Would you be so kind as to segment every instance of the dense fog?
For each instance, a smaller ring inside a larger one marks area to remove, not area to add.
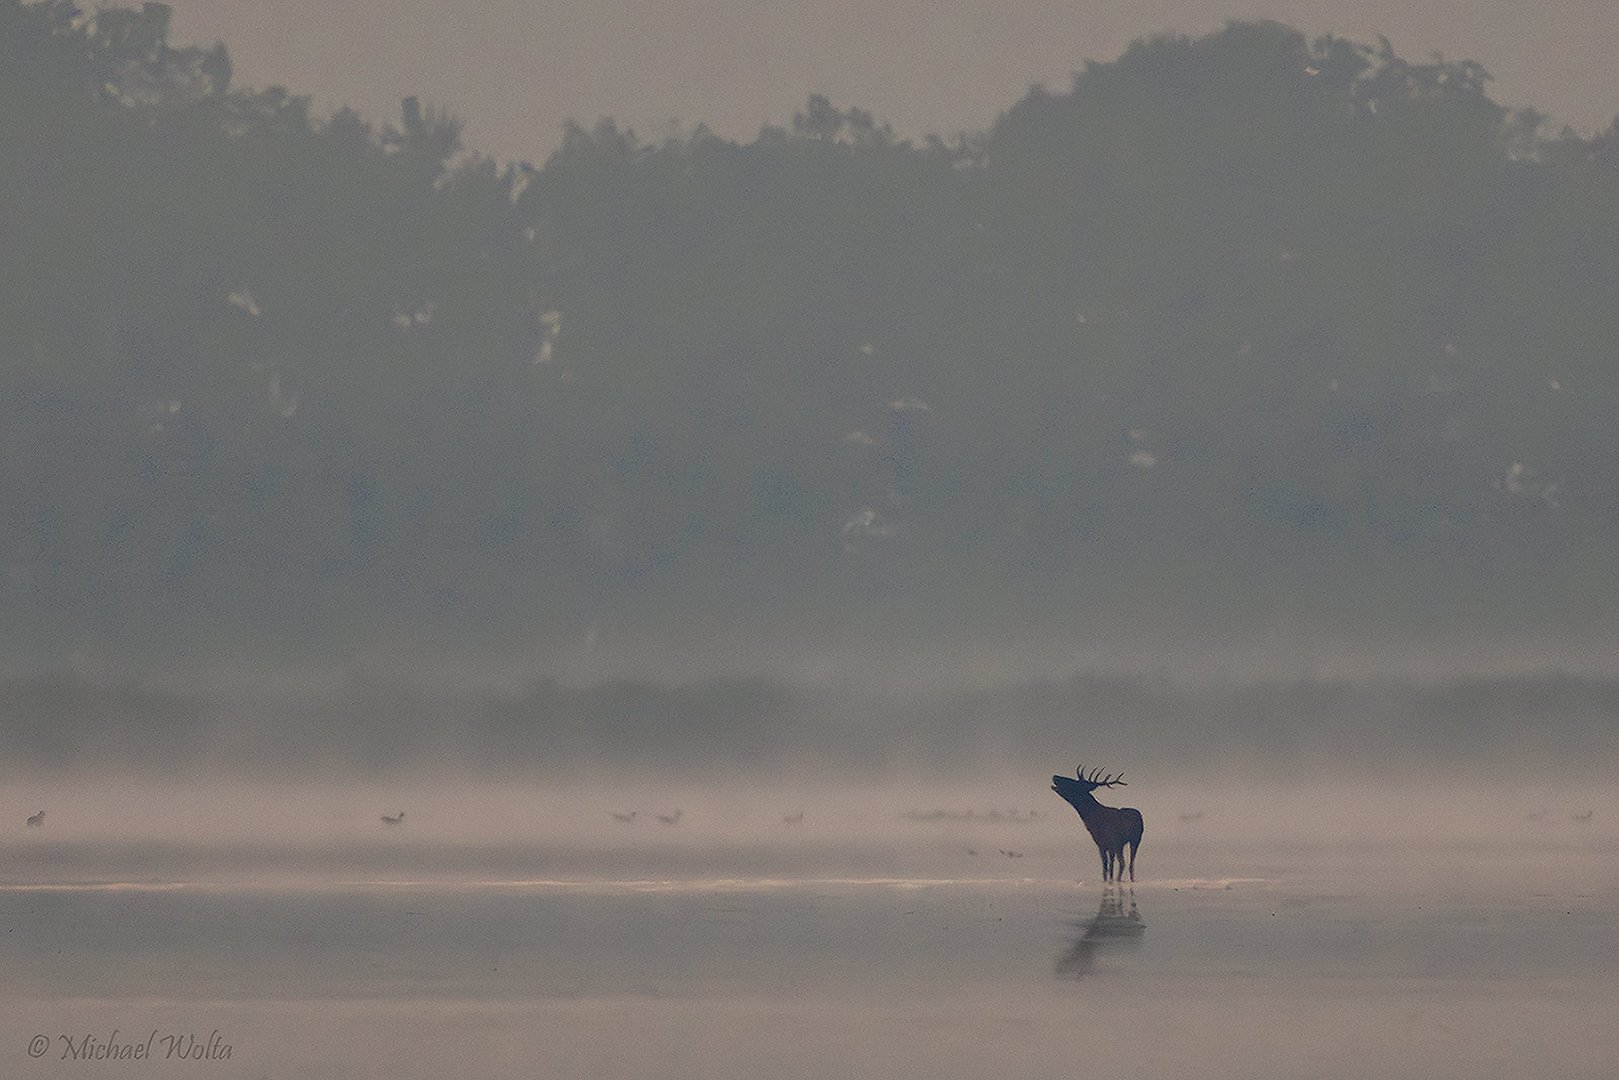
[[[391,122],[317,110],[293,91],[237,87],[226,48],[174,44],[162,5],[81,16],[64,4],[5,3],[0,26],[12,58],[0,76],[0,211],[10,238],[0,271],[3,437],[0,532],[7,652],[34,671],[83,652],[171,664],[210,651],[216,664],[350,648],[527,643],[544,676],[583,639],[718,641],[744,667],[748,641],[767,654],[944,640],[966,655],[1008,638],[1104,641],[1121,622],[1142,634],[1295,632],[1365,641],[1386,632],[1462,649],[1475,639],[1599,633],[1614,598],[1613,289],[1619,274],[1615,132],[1582,135],[1492,99],[1484,68],[1263,24],[1140,40],[1116,61],[1085,64],[1068,88],[1033,90],[986,130],[948,139],[902,140],[875,113],[811,96],[802,112],[741,142],[704,131],[652,141],[609,123],[568,129],[543,163],[499,162],[461,146],[457,117],[412,97]]]
[[[391,120],[318,109],[294,90],[238,86],[226,47],[187,45],[162,4],[84,14],[61,2],[0,4],[0,220],[8,237],[0,268],[0,710],[7,775],[243,771],[286,777],[405,775],[436,762],[485,779],[645,768],[729,783],[758,771],[856,779],[1067,767],[1077,754],[1183,781],[1205,767],[1270,777],[1597,771],[1613,760],[1619,687],[1608,650],[1616,604],[1619,219],[1619,132],[1579,133],[1494,99],[1483,67],[1259,22],[1139,40],[1115,61],[1085,63],[1066,88],[1034,88],[981,132],[903,139],[874,112],[810,95],[802,111],[741,141],[702,129],[650,140],[610,122],[567,128],[541,163],[498,161],[462,144],[460,118],[412,96]]]
[[[0,683],[0,715],[9,741],[2,774],[150,771],[178,776],[230,773],[312,779],[342,774],[378,778],[443,767],[493,779],[570,777],[575,771],[654,770],[692,780],[730,784],[791,774],[818,784],[837,776],[869,782],[910,770],[960,781],[988,767],[1067,771],[1073,757],[1120,766],[1150,763],[1163,779],[1183,780],[1204,768],[1271,780],[1301,776],[1347,780],[1365,769],[1400,779],[1521,776],[1524,770],[1588,779],[1610,769],[1619,752],[1619,682],[1563,675],[1462,678],[1432,682],[1403,679],[1305,679],[1262,681],[1176,681],[1160,676],[1083,675],[1061,680],[1012,681],[973,686],[833,688],[767,679],[714,678],[682,683],[627,679],[574,685],[548,679],[511,691],[437,691],[375,685],[327,690],[166,691],[50,677]]]
[[[0,970],[0,1074],[168,1076],[295,1077],[1047,1077],[1053,1064],[1140,1078],[1352,1078],[1368,1068],[1391,1079],[1608,1076],[1619,1053],[1619,827],[1611,780],[1619,763],[1619,122],[1575,130],[1503,95],[1475,60],[1259,22],[1143,37],[1077,69],[939,137],[907,127],[948,100],[844,100],[839,65],[803,62],[833,32],[857,59],[913,33],[902,0],[867,3],[762,55],[734,56],[725,76],[767,69],[803,103],[752,133],[717,88],[714,114],[634,132],[628,115],[514,137],[511,112],[474,116],[400,78],[453,66],[502,4],[245,4],[212,0],[81,10],[62,0],[0,0]],[[568,41],[668,40],[670,64],[724,11],[712,48],[735,52],[826,7],[675,2],[638,21],[611,3],[543,41],[524,29],[576,0],[527,0],[465,82],[488,88],[514,49],[568,84]],[[1031,37],[1028,0],[975,30],[972,4],[928,8],[927,30],[976,61]],[[253,17],[253,81],[199,27],[225,10]],[[328,57],[319,86],[260,86],[269,34],[295,74]],[[399,36],[433,40],[431,64],[382,60]],[[871,77],[905,99],[906,41]],[[1581,69],[1568,49],[1538,85],[1567,87]],[[330,87],[364,79],[363,111],[329,102]],[[347,20],[377,34],[352,50],[331,27]]]

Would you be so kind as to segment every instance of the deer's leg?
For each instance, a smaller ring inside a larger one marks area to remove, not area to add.
[[[1135,882],[1134,861],[1139,843],[1139,841],[1134,841],[1129,843],[1129,872],[1131,881]]]
[[[1103,877],[1104,882],[1111,880],[1111,867],[1109,854],[1105,847],[1099,846],[1099,853],[1102,861]]]

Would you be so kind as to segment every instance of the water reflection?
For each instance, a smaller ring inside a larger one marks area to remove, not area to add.
[[[1056,977],[1063,979],[1081,979],[1091,972],[1100,956],[1111,954],[1116,955],[1139,949],[1144,937],[1145,925],[1139,912],[1134,889],[1121,889],[1110,887],[1103,889],[1097,913],[1088,919],[1076,919],[1074,925],[1080,932],[1056,962]]]

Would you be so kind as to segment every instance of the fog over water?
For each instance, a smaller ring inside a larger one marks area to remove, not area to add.
[[[173,1076],[166,1046],[230,1048],[205,1067],[239,1077],[589,1076],[753,1077],[762,1069],[809,1077],[1031,1075],[1073,1055],[1131,1075],[1236,1077],[1357,1076],[1368,1031],[1418,1048],[1379,1067],[1389,1077],[1604,1076],[1619,1049],[1604,1018],[1619,1004],[1619,840],[1606,768],[1560,768],[1493,736],[1463,754],[1412,742],[1399,754],[1367,750],[1362,733],[1322,755],[1204,757],[1159,734],[1153,753],[1068,716],[1062,738],[1046,743],[950,743],[951,753],[848,765],[825,744],[753,762],[735,746],[661,765],[604,738],[590,755],[564,743],[565,764],[519,756],[502,766],[477,754],[354,764],[355,744],[309,739],[299,757],[209,728],[211,755],[117,755],[9,764],[0,801],[20,810],[0,845],[0,960],[8,974],[0,1052],[16,1054],[46,1036],[45,1075],[71,1075],[86,1065],[69,1054],[157,1041],[157,1060],[118,1062],[131,1076]],[[1082,822],[1048,787],[1059,749],[1105,747],[1130,781],[1106,800],[1140,807],[1147,823],[1135,882],[1102,885]],[[1561,703],[1562,739],[1583,738],[1568,696],[1509,684],[1483,697]],[[844,730],[881,725],[884,714],[868,705]],[[48,807],[40,829],[21,819]]]
[[[204,1075],[254,1080],[584,1077],[1018,1077],[1097,1072],[1153,1078],[1612,1077],[1619,1006],[1619,562],[1619,126],[1591,69],[1591,5],[1552,5],[1532,27],[1494,7],[1344,10],[1336,26],[1229,21],[1191,3],[1125,17],[1107,8],[737,10],[674,2],[624,28],[563,4],[252,9],[211,0],[82,11],[57,1],[0,0],[0,1077]],[[1098,767],[1125,779],[1096,793],[1146,822],[1133,876],[1103,881],[1097,845],[1134,818],[1059,799],[1053,780]],[[1302,1],[1255,13],[1324,21]]]
[[[296,754],[234,726],[193,729],[207,755],[176,739],[157,760],[145,749],[9,763],[0,798],[17,812],[0,845],[1,1055],[48,1043],[42,1075],[75,1075],[87,1066],[72,1053],[125,1053],[153,1039],[155,1059],[116,1062],[129,1076],[172,1077],[172,1052],[224,1053],[194,1066],[245,1078],[643,1075],[662,1077],[1036,1075],[1072,1055],[1128,1075],[1237,1077],[1360,1076],[1369,1033],[1416,1048],[1378,1067],[1383,1077],[1604,1077],[1619,1050],[1606,1019],[1619,1004],[1619,837],[1606,756],[1576,767],[1566,746],[1606,747],[1577,719],[1587,694],[1531,692],[1512,681],[1460,700],[1534,701],[1559,750],[1490,730],[1462,750],[1405,737],[1397,748],[1368,748],[1369,728],[1243,752],[1161,732],[1146,740],[1065,714],[1062,728],[1023,742],[1012,726],[945,739],[933,752],[887,737],[858,743],[884,752],[864,762],[831,731],[767,755],[728,728],[695,728],[711,751],[657,761],[610,736],[555,744],[556,762],[522,742],[380,759],[311,725]],[[1103,797],[1140,808],[1147,824],[1134,882],[1103,885],[1083,822],[1049,788],[1052,770],[1123,761],[1128,784]],[[871,705],[843,716],[843,737],[883,726],[887,715]],[[1439,732],[1446,713],[1409,685],[1380,701],[1426,701]],[[1213,716],[1221,695],[1193,696]],[[238,703],[232,726],[254,718]]]
[[[1369,1030],[1419,1048],[1380,1065],[1380,1076],[1465,1076],[1496,1068],[1516,1076],[1601,1077],[1619,1049],[1603,1019],[1618,1002],[1614,835],[1536,829],[1531,842],[1433,840],[1264,842],[1150,824],[1139,883],[1115,887],[1075,879],[1091,863],[1068,831],[956,826],[873,837],[738,843],[736,837],[605,845],[466,845],[427,839],[291,849],[64,845],[47,857],[7,842],[7,882],[0,886],[7,1006],[0,1036],[14,1053],[43,1032],[59,1075],[84,1064],[59,1057],[73,1040],[144,1040],[149,1032],[218,1033],[233,1057],[210,1064],[226,1076],[533,1076],[584,1076],[635,1070],[661,1076],[754,1076],[761,1067],[801,1075],[971,1076],[991,1067],[1024,1076],[1077,1051],[1095,1066],[1174,1077],[1193,1059],[1208,1077],[1355,1076]],[[171,1076],[174,1064],[127,1062],[132,1075]],[[1014,860],[987,846],[1011,841],[1027,849]]]

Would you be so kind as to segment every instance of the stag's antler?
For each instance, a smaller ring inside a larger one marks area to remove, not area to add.
[[[1098,787],[1128,786],[1122,778],[1122,772],[1116,777],[1111,774],[1104,775],[1102,769],[1096,768],[1090,776],[1086,776],[1081,769],[1075,774],[1084,782],[1093,784]]]

